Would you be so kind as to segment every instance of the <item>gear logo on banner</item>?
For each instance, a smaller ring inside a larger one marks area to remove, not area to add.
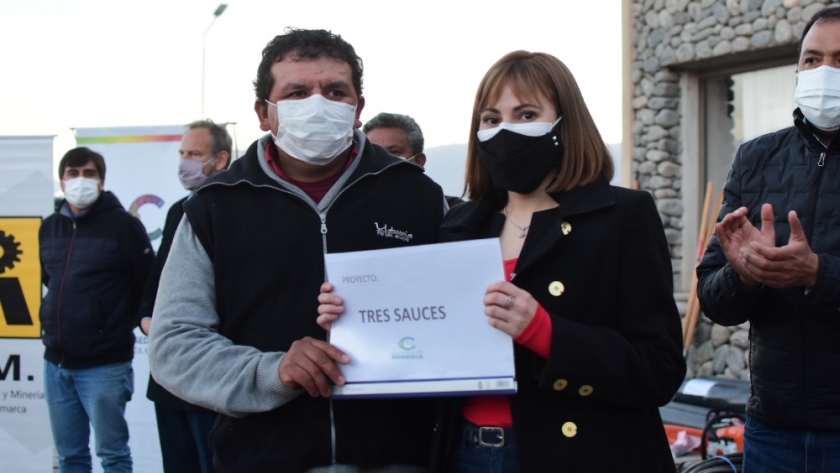
[[[0,274],[4,273],[6,269],[14,269],[14,262],[20,262],[19,255],[23,253],[18,247],[21,245],[15,241],[13,235],[6,235],[4,231],[0,230],[0,250],[2,250],[2,255],[0,258]]]
[[[40,338],[40,323],[38,315],[41,301],[41,275],[38,234],[41,223],[41,217],[0,217],[0,338]]]

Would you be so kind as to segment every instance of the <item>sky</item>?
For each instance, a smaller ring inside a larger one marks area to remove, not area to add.
[[[262,134],[253,108],[254,94],[252,84],[264,45],[288,26],[330,29],[350,42],[364,62],[364,94],[367,102],[361,117],[363,122],[383,111],[412,115],[423,129],[427,148],[467,141],[472,103],[478,83],[488,68],[503,55],[517,49],[547,52],[563,60],[575,76],[604,139],[610,144],[621,141],[621,0],[535,0],[386,0],[269,2],[248,0],[225,0],[229,7],[213,22],[218,0],[1,0],[0,5],[0,135],[56,135],[56,156],[75,146],[71,128],[184,124],[202,117],[202,50],[205,55],[204,115],[218,122],[236,122],[235,133],[239,149],[244,149]]]

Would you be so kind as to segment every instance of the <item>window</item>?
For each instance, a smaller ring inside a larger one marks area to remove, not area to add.
[[[716,191],[722,189],[736,151],[741,144],[754,138],[792,125],[792,112],[796,107],[793,100],[796,81],[796,63],[783,66],[735,74],[730,76],[706,79],[703,84],[705,104],[705,180],[714,182]]]

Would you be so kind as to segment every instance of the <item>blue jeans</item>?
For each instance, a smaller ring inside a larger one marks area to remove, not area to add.
[[[482,446],[475,441],[474,429],[477,427],[469,423],[462,428],[461,438],[452,463],[451,473],[519,473],[518,450],[514,439],[508,438],[501,447]]]
[[[840,432],[796,430],[771,427],[748,415],[746,423],[743,469],[743,473],[825,473],[840,472]]]
[[[171,408],[155,403],[155,409],[164,469],[164,473],[216,473],[213,463],[213,454],[209,444],[208,436],[214,426],[218,415],[211,412],[194,412]]]
[[[133,391],[133,370],[130,362],[80,369],[65,369],[45,360],[44,384],[52,431],[61,473],[88,473],[92,471],[92,461],[89,447],[90,429],[92,424],[95,438],[95,453],[100,458],[104,473],[132,473],[132,461],[128,444],[129,436],[128,428],[124,415],[126,404],[131,398]]]

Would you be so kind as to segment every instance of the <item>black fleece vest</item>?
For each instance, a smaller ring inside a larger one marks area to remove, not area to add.
[[[333,203],[320,214],[312,205],[268,177],[260,167],[255,145],[230,169],[199,190],[184,206],[191,225],[213,263],[221,333],[237,344],[252,346],[262,351],[287,351],[293,342],[306,336],[326,340],[326,333],[316,325],[317,296],[324,277],[324,252],[342,252],[436,243],[443,210],[442,189],[422,174],[419,167],[396,160],[377,147],[366,145],[357,168]],[[338,400],[314,399],[305,394],[270,412],[254,414],[239,419],[223,416],[210,437],[220,472],[297,472],[332,463],[371,466],[393,464],[427,465],[432,428],[432,405],[430,400]]]

